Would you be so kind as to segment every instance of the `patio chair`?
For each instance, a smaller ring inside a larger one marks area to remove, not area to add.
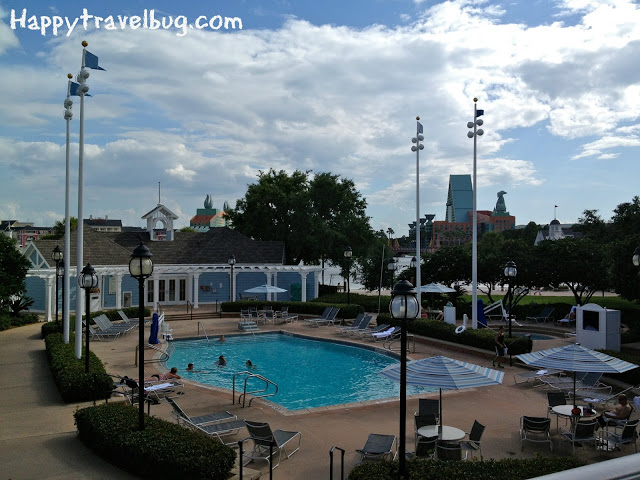
[[[95,339],[99,341],[107,340],[111,340],[117,338],[122,334],[118,331],[112,332],[103,332],[96,330],[93,326],[89,325],[88,327],[92,339]],[[86,323],[83,319],[83,324],[86,328]]]
[[[105,332],[110,331],[110,332],[119,331],[124,335],[134,329],[135,325],[120,324],[116,324],[110,321],[106,315],[102,314],[93,318],[93,319],[96,324],[101,330]]]
[[[418,449],[418,444],[428,439],[433,437],[425,437],[419,434],[418,431],[421,427],[428,426],[437,425],[437,416],[431,412],[430,414],[420,415],[414,415],[415,432],[415,436],[416,452]],[[432,446],[432,449],[435,449],[435,442]]]
[[[438,399],[420,398],[418,401],[418,411],[415,415],[423,415],[434,414],[437,421],[439,414],[439,407],[440,407]]]
[[[359,331],[355,332],[351,332],[355,335],[359,335],[361,339],[369,338],[373,335],[379,333],[381,333],[391,328],[389,324],[381,324],[372,329],[366,329]]]
[[[566,392],[573,390],[574,382],[573,375],[567,375],[569,376],[555,377],[543,377],[539,379],[545,386]],[[595,378],[591,376],[587,377],[590,372],[575,372],[575,381],[576,389],[583,388],[589,388],[594,386],[593,379]],[[596,373],[596,378],[599,379],[602,375],[602,373]],[[588,378],[588,382],[584,383],[583,382],[584,377]]]
[[[438,436],[432,437],[426,437],[420,436],[419,440],[417,441],[416,446],[415,456],[418,458],[435,458],[436,452],[436,445],[438,440]]]
[[[361,459],[360,463],[368,459],[378,460],[386,458],[394,461],[398,453],[394,451],[396,444],[396,435],[390,435],[370,433],[368,437],[367,441],[362,449],[355,450],[361,455]]]
[[[199,426],[208,424],[224,422],[233,420],[237,420],[237,416],[227,411],[216,412],[211,414],[202,415],[194,417],[190,417],[172,398],[164,398],[172,407],[172,414],[176,419],[178,424],[181,420],[188,422],[194,425]]]
[[[353,321],[351,325],[347,326],[334,326],[335,328],[336,333],[339,333],[344,334],[349,330],[357,328],[364,319],[365,318],[365,314],[363,313],[359,313]]]
[[[565,392],[547,392],[548,403],[547,416],[548,419],[550,414],[556,415],[556,422],[557,424],[556,429],[558,429],[559,416],[552,410],[554,406],[562,405],[566,405],[567,399]]]
[[[460,441],[460,445],[462,449],[471,453],[478,451],[480,455],[480,459],[482,460],[481,442],[481,438],[485,429],[485,426],[481,424],[476,420],[474,420],[474,423],[470,432],[467,433],[468,439]]]
[[[460,443],[448,442],[441,440],[437,440],[436,445],[436,457],[438,460],[449,461],[458,461],[463,459],[462,452],[462,448]],[[464,458],[466,459],[466,455]]]
[[[313,321],[309,321],[310,325],[313,326],[318,327],[322,326],[335,325],[335,320],[337,315],[341,308],[334,307],[325,319],[317,319]]]
[[[252,317],[249,309],[241,309],[240,314],[241,321],[244,323],[248,322],[252,320]]]
[[[243,457],[249,459],[243,464],[246,465],[252,461],[261,459],[269,461],[272,456],[278,454],[278,461],[271,469],[275,468],[279,465],[284,450],[287,459],[299,450],[301,441],[301,433],[296,431],[272,430],[268,423],[259,422],[245,421],[246,426],[250,436],[249,437],[253,442],[254,446],[252,451],[248,452],[243,452]],[[294,444],[297,438],[297,445],[294,450],[289,453],[285,451],[285,447],[290,443]]]
[[[562,373],[562,370],[548,369],[539,369],[541,370],[523,372],[514,374],[514,380],[515,384],[522,383],[527,383],[530,379],[535,383],[536,380],[542,382],[542,378],[548,376],[558,375]]]
[[[370,323],[372,319],[372,315],[365,315],[362,321],[358,326],[357,328],[350,329],[344,332],[350,336],[352,336],[356,335],[360,332],[363,332],[367,330]]]
[[[573,453],[575,453],[575,448],[577,444],[580,446],[584,443],[589,442],[593,442],[595,450],[596,446],[596,442],[597,438],[596,433],[597,420],[593,419],[586,421],[581,421],[573,422],[569,430],[563,428],[559,431],[561,438],[571,442]]]
[[[275,314],[273,310],[271,309],[264,311],[264,319],[265,325],[267,322],[271,322],[273,324],[275,324]]]
[[[135,318],[129,318],[122,310],[118,310],[118,314],[125,324],[133,325],[138,326],[139,324],[139,319]],[[151,323],[151,319],[145,319],[143,324],[147,325]]]
[[[289,310],[288,312],[289,307],[288,306],[284,306],[278,311],[274,311],[276,319],[280,319],[282,321],[279,323],[291,323],[297,321],[298,316],[296,315],[289,314]]]
[[[555,308],[553,306],[547,305],[542,310],[538,315],[526,317],[526,320],[535,320],[537,323],[542,322],[546,323],[548,321],[554,321],[551,315]]]
[[[320,317],[306,319],[304,320],[310,324],[311,324],[316,321],[321,320],[325,320],[333,310],[335,308],[333,307],[326,307]]]
[[[400,326],[394,327],[389,327],[385,330],[381,332],[372,332],[367,336],[375,342],[380,340],[385,341],[400,332]]]
[[[524,441],[527,441],[539,443],[548,443],[549,445],[550,451],[553,451],[553,444],[550,435],[550,427],[551,421],[549,418],[528,416],[522,416],[520,420],[520,432],[521,450],[524,450]]]
[[[626,423],[624,427],[618,428],[612,432],[605,431],[602,436],[598,439],[599,448],[609,451],[620,448],[620,445],[627,445],[633,443],[635,448],[635,452],[638,453],[637,440],[638,436],[637,431],[637,427],[640,420],[634,420]]]

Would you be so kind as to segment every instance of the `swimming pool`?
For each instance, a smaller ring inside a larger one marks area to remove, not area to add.
[[[512,335],[516,337],[519,337],[530,336],[532,340],[550,340],[556,338],[552,336],[537,333],[519,332],[513,332]]]
[[[324,341],[277,333],[266,333],[255,335],[227,336],[225,342],[201,340],[179,340],[171,342],[167,367],[177,366],[183,378],[206,384],[231,390],[234,373],[247,370],[246,362],[249,358],[256,367],[250,370],[278,384],[279,390],[275,396],[265,399],[291,410],[296,410],[395,397],[399,396],[399,384],[376,374],[388,365],[399,362],[396,358],[365,348],[328,341]],[[407,387],[407,395],[437,391],[433,388]],[[224,355],[229,363],[224,367],[218,367],[215,363],[220,355]],[[236,380],[236,390],[242,390],[244,378],[239,376]],[[194,372],[184,371],[188,363],[194,363]],[[257,382],[251,389],[259,388]]]

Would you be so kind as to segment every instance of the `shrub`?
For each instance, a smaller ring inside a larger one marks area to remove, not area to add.
[[[33,313],[24,313],[17,315],[13,315],[2,313],[0,313],[0,331],[8,329],[12,327],[16,327],[39,322],[39,318],[37,314]]]
[[[70,341],[67,345],[63,343],[62,335],[58,333],[47,335],[45,341],[46,351],[50,367],[56,384],[65,402],[69,403],[109,398],[113,389],[113,382],[111,377],[107,374],[101,361],[94,353],[90,351],[89,364],[89,373],[85,373],[85,360],[83,348],[83,357],[78,360],[75,356],[75,335],[70,335]]]
[[[139,418],[137,408],[121,403],[111,403],[82,409],[75,413],[75,419],[80,438],[86,445],[108,461],[135,475],[157,479],[168,479],[183,478],[221,480],[229,478],[237,455],[233,450],[202,432],[188,429],[183,426],[154,417],[145,416],[145,428],[142,432],[138,428]]]
[[[613,374],[607,372],[606,376],[631,385],[640,385],[640,368],[635,368],[631,370],[623,373]],[[637,365],[640,365],[640,354],[636,353],[620,352],[608,350],[598,350],[606,354]]]
[[[407,480],[449,480],[459,478],[465,478],[477,480],[491,480],[499,478],[507,478],[511,480],[522,480],[579,467],[585,464],[574,457],[568,457],[550,458],[538,457],[534,459],[512,459],[460,462],[414,459],[407,461]],[[398,462],[383,461],[374,463],[364,463],[353,468],[349,474],[348,480],[393,480],[398,478]]]
[[[468,329],[459,334],[455,334],[456,326],[445,323],[441,321],[421,318],[414,320],[408,321],[408,332],[425,337],[442,340],[492,351],[495,351],[495,332],[489,329]],[[510,354],[515,355],[531,352],[533,343],[530,337],[516,337],[514,338],[506,339]],[[378,323],[388,323],[392,325],[400,325],[400,320],[392,318],[390,314],[384,314],[378,315]]]
[[[63,333],[63,323],[61,319],[58,323],[54,322],[45,322],[41,329],[41,338],[46,338],[46,336],[52,333]],[[120,321],[121,319],[117,310],[107,310],[103,311],[91,312],[91,318],[104,314],[112,321]],[[128,307],[121,310],[130,318],[138,318],[138,307]],[[70,332],[75,332],[75,315],[70,315]],[[145,306],[145,317],[151,316],[151,312],[149,308]]]

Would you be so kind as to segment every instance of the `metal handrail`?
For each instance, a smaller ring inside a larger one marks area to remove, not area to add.
[[[344,480],[344,462],[345,450],[341,448],[336,446],[332,446],[329,453],[330,455],[330,480],[333,480],[333,458],[334,450],[339,450],[341,453],[341,473],[340,480]]]
[[[198,336],[200,336],[200,328],[201,326],[205,336],[206,340],[207,338],[208,343],[210,343],[210,341],[205,328],[201,321],[198,321]]]
[[[167,360],[171,357],[166,351],[159,348],[153,345],[149,344],[147,346],[152,349],[162,354],[163,356],[159,358],[148,359],[143,362],[145,363],[151,363],[162,362]],[[134,362],[135,366],[138,366],[139,350],[139,345],[136,345]]]
[[[248,403],[250,407],[253,399],[273,396],[277,394],[279,389],[278,385],[274,382],[258,374],[247,371],[241,371],[243,372],[238,372],[233,376],[232,399],[232,404],[235,404],[235,389],[236,377],[239,375],[246,375],[244,382],[244,386],[243,393],[238,396],[238,404],[242,401],[243,408],[245,407],[246,395],[249,394],[253,396]],[[250,378],[257,378],[265,382],[266,387],[260,390],[256,390],[247,392],[247,384]],[[275,392],[262,395],[253,395],[257,393],[268,391],[269,385],[273,385],[275,388]]]
[[[407,334],[407,343],[408,351],[411,353],[415,353],[416,349],[415,345],[416,343],[415,336],[412,334]],[[400,341],[402,337],[398,336],[399,337],[388,340],[383,343],[383,347],[388,349],[392,351],[394,350],[392,347],[395,343]],[[411,343],[413,343],[413,350],[411,350],[410,345],[411,347]],[[413,342],[410,341],[411,338]]]

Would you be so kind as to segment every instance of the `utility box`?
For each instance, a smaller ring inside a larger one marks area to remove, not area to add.
[[[456,309],[454,306],[450,306],[446,305],[443,310],[444,312],[444,322],[448,324],[455,325],[456,325]]]
[[[595,304],[587,304],[576,309],[576,341],[582,346],[593,349],[604,349],[616,351],[621,351],[621,313],[619,310],[607,309]]]

